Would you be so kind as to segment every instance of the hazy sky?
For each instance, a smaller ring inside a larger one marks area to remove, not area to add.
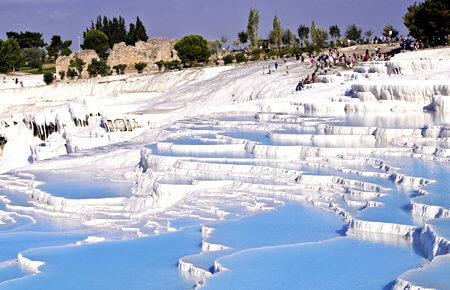
[[[262,0],[258,1],[254,0],[166,0],[162,1],[144,0],[127,0],[123,1],[105,0],[0,0],[0,39],[6,39],[6,31],[23,31],[27,30],[42,32],[47,43],[53,34],[62,35],[63,40],[72,39],[76,48],[77,38],[90,24],[90,20],[95,20],[99,14],[111,17],[120,15],[125,18],[127,25],[139,16],[147,29],[147,33],[150,37],[163,36],[170,38],[180,38],[188,34],[199,34],[208,39],[218,39],[224,34],[231,40],[236,39],[238,32],[246,28],[249,9],[253,7],[259,10],[260,18],[259,35],[265,38],[272,26],[273,16],[277,13],[283,28],[289,28],[295,32],[300,24],[310,25],[313,19],[318,27],[328,28],[329,26],[337,24],[343,33],[348,25],[354,23],[362,27],[363,31],[370,30],[379,36],[382,28],[387,22],[393,24],[402,34],[406,35],[407,31],[402,22],[401,18],[405,13],[408,5],[414,4],[414,0],[378,0],[374,1],[362,0]]]

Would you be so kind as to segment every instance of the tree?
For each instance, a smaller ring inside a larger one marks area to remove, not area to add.
[[[282,38],[282,43],[286,46],[294,47],[297,43],[298,46],[298,38],[297,40],[293,32],[288,28],[283,31]]]
[[[370,41],[370,39],[373,34],[374,33],[370,30],[366,31],[364,34]]]
[[[144,26],[138,16],[137,18],[135,27],[136,31],[136,37],[137,41],[144,41],[144,42],[148,40],[148,38],[145,27]]]
[[[138,73],[142,73],[145,67],[147,67],[147,63],[143,62],[138,62],[137,64],[136,62],[134,66],[135,68],[138,72]]]
[[[108,36],[107,38],[106,34],[101,31],[97,30],[90,30],[84,34],[84,42],[82,46],[83,49],[93,49],[96,51],[100,58],[106,58],[107,54],[106,53],[109,47],[108,40]]]
[[[82,71],[84,70],[84,66],[86,63],[85,61],[77,57],[76,59],[70,60],[70,64],[69,67],[72,68],[76,68],[76,69],[78,73],[78,77],[81,78]],[[71,72],[68,69],[68,74],[70,77],[71,73],[70,75]]]
[[[225,56],[224,55],[223,60],[225,65],[232,63],[234,59],[233,55],[229,54]]]
[[[319,48],[324,48],[327,46],[327,42],[328,38],[329,38],[328,33],[325,29],[319,27],[315,29],[315,37],[316,41],[315,45]]]
[[[358,27],[354,24],[352,24],[348,26],[345,33],[346,37],[351,40],[357,40],[361,38],[362,28]]]
[[[335,39],[340,38],[341,36],[339,27],[336,25],[332,25],[334,26],[330,26],[329,31],[330,36]]]
[[[302,40],[302,44],[306,44],[305,43],[309,36],[309,31],[310,33],[309,27],[308,27],[304,25],[300,25],[297,30],[298,31],[298,35],[301,40]]]
[[[222,45],[226,45],[224,44],[228,41],[228,37],[226,35],[222,35],[220,41],[222,44]]]
[[[52,83],[54,79],[53,75],[54,74],[50,72],[46,72],[43,76],[43,78],[44,82],[48,85]]]
[[[211,40],[213,41],[208,41],[208,48],[210,49],[211,53],[216,55],[216,57],[218,53],[222,48],[222,42],[218,40]]]
[[[202,36],[196,35],[190,35],[184,37],[175,44],[174,47],[177,51],[178,56],[183,63],[193,64],[201,62],[207,62],[212,52],[208,49],[208,45],[206,40]]]
[[[315,45],[316,45],[317,41],[316,37],[317,37],[316,31],[316,27],[314,21],[312,21],[310,30],[312,43]]]
[[[38,47],[42,47],[47,46],[42,37],[43,35],[42,33],[26,31],[27,32],[21,32],[19,33],[11,31],[10,32],[6,32],[7,38],[11,38],[18,42],[19,45],[21,49],[25,48]]]
[[[45,60],[46,53],[44,49],[35,47],[31,48],[26,48],[22,49],[22,57],[23,59],[26,63],[34,68],[37,68],[42,65]]]
[[[108,37],[108,41],[109,49],[113,47],[115,43],[125,42],[127,38],[127,31],[125,21],[120,15],[118,18],[114,17],[110,19],[105,16],[102,19],[102,15],[98,15],[95,25],[92,20],[90,28],[87,28],[85,34],[90,30],[98,30],[103,32]]]
[[[110,74],[110,66],[107,65],[106,60],[102,60],[92,59],[91,62],[91,64],[89,64],[87,70],[90,77],[95,77],[100,74],[100,75],[105,76]]]
[[[248,37],[250,40],[250,47],[254,49],[257,45],[258,41],[258,37],[259,17],[259,11],[254,8],[250,8],[249,16],[248,18],[247,33]]]
[[[11,38],[9,38],[9,39],[3,42],[0,51],[0,56],[1,54],[3,60],[8,67],[14,71],[16,67],[20,66],[22,59],[21,49],[17,41]]]
[[[245,45],[246,42],[247,44],[248,38],[248,34],[244,31],[240,31],[242,32],[238,33],[238,38],[240,43],[244,45]]]
[[[64,51],[66,55],[70,55],[71,52],[69,48],[72,44],[72,40],[68,40],[63,42],[61,39],[61,36],[57,35],[53,35],[51,41],[50,45],[46,47],[49,56],[57,57],[58,56]],[[69,54],[66,53],[69,51]]]
[[[383,36],[387,37],[394,38],[399,34],[398,30],[396,30],[391,24],[387,24],[383,27],[382,34]]]
[[[282,31],[280,22],[277,16],[278,15],[275,15],[273,21],[273,42],[278,51],[279,51],[280,48],[282,43]]]

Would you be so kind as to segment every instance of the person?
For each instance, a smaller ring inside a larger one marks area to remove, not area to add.
[[[15,83],[17,86],[18,82],[18,78],[15,79]]]
[[[296,91],[300,91],[302,87],[302,81],[299,81],[298,85],[297,83]]]
[[[3,76],[3,83],[6,83],[6,76]]]
[[[269,65],[268,68],[268,73],[271,74],[271,65]]]
[[[276,71],[278,67],[278,63],[276,61],[275,66]]]
[[[20,86],[23,87],[24,85],[23,86],[23,81],[20,81]]]

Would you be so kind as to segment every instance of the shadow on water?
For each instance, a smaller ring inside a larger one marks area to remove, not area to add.
[[[393,289],[394,286],[396,281],[394,281],[396,280],[392,281],[385,285],[382,289],[385,290],[389,290]]]
[[[347,231],[349,227],[346,223],[345,225],[343,225],[341,229],[337,230],[336,233],[342,236],[346,236]]]

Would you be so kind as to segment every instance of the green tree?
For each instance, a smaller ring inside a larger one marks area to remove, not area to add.
[[[95,24],[92,20],[90,28],[87,28],[85,33],[91,30],[98,30],[103,32],[108,38],[108,42],[109,48],[113,47],[115,43],[125,42],[127,39],[127,31],[125,21],[121,16],[117,17],[114,17],[111,19],[105,16],[102,19],[102,15],[98,15]]]
[[[34,68],[36,68],[40,67],[44,63],[46,54],[45,50],[41,48],[34,47],[32,48],[26,48],[22,49],[22,57],[26,64],[30,65]]]
[[[275,15],[273,21],[273,41],[278,52],[281,47],[282,41],[282,31],[280,22],[277,16],[278,15]]]
[[[250,8],[249,17],[248,16],[247,34],[249,38],[250,42],[250,47],[254,49],[257,45],[258,41],[258,36],[259,18],[259,14],[258,10],[254,8]]]
[[[244,45],[245,45],[246,42],[247,44],[248,38],[248,34],[244,31],[242,31],[238,33],[238,38],[240,43]]]
[[[308,27],[304,25],[300,25],[297,30],[298,31],[298,35],[301,40],[302,40],[302,44],[305,44],[307,39],[308,39],[310,30],[309,27]]]
[[[136,45],[134,44],[138,41],[136,31],[135,24],[131,23],[130,22],[129,28],[128,35],[127,33],[126,40],[126,44],[129,45]]]
[[[346,30],[345,35],[348,39],[353,40],[357,40],[361,38],[362,28],[359,27],[354,24],[352,24],[348,26]]]
[[[137,18],[135,27],[136,31],[136,39],[144,42],[148,40],[148,38],[145,27],[144,26],[138,16]]]
[[[391,24],[387,24],[383,27],[382,34],[383,36],[388,37],[394,38],[399,34],[398,30],[396,30]]]
[[[237,63],[246,62],[248,61],[248,59],[245,55],[244,53],[239,53],[237,54],[236,54],[235,58]]]
[[[316,22],[312,21],[310,29],[312,43],[315,45],[316,45],[317,41],[316,36],[317,38],[316,29],[315,23]]]
[[[374,33],[370,30],[367,31],[363,34],[368,38],[370,39],[373,34]]]
[[[22,59],[21,49],[17,41],[11,38],[9,38],[9,39],[3,42],[1,47],[0,54],[1,55],[3,60],[9,69],[12,69],[14,72],[16,67],[20,66]]]
[[[92,59],[91,62],[91,64],[89,64],[87,70],[90,77],[95,77],[98,75],[100,75],[105,76],[110,74],[110,66],[107,65],[106,60],[102,60]]]
[[[326,47],[327,45],[327,41],[329,37],[327,30],[319,27],[315,29],[315,33],[316,37],[315,36],[316,41],[315,45],[319,48],[321,49]]]
[[[201,36],[197,35],[190,35],[184,37],[175,44],[174,47],[177,51],[178,56],[183,63],[193,64],[201,62],[207,62],[210,56],[211,56],[211,52],[208,47],[207,41]]]
[[[108,40],[108,36],[107,38],[106,34],[101,31],[97,30],[90,30],[84,34],[84,42],[82,46],[83,49],[93,49],[96,51],[100,58],[104,59],[107,55],[107,51],[109,47]]]
[[[68,48],[64,48],[61,50],[61,54],[59,55],[64,56],[68,56],[73,52]]]
[[[76,69],[78,73],[78,78],[81,78],[81,75],[84,69],[84,67],[86,63],[85,61],[77,57],[76,59],[70,60],[70,62],[69,67],[72,68],[76,68]],[[69,74],[69,69],[68,71],[68,76]]]
[[[143,62],[142,62],[135,63],[135,67],[134,65],[135,69],[139,72],[137,73],[142,73],[145,68],[146,66],[147,68],[147,63]]]
[[[18,32],[9,31],[11,32],[6,32],[7,38],[11,38],[17,41],[21,49],[25,48],[38,47],[42,47],[46,46],[46,44],[42,38],[43,34],[38,32],[31,32],[29,31],[17,33]]]
[[[69,48],[72,44],[72,40],[62,41],[61,36],[57,35],[53,35],[51,41],[50,45],[46,47],[49,56],[56,57],[60,55],[63,49],[67,54],[67,50],[69,50],[70,51],[69,56],[71,52]]]
[[[229,54],[225,56],[224,55],[223,60],[225,65],[232,63],[234,59],[233,55]]]
[[[54,79],[53,74],[52,72],[46,72],[43,76],[43,78],[44,82],[48,85],[52,83]]]
[[[341,36],[339,27],[336,25],[332,25],[334,26],[330,26],[329,31],[330,36],[335,39],[340,38]]]

